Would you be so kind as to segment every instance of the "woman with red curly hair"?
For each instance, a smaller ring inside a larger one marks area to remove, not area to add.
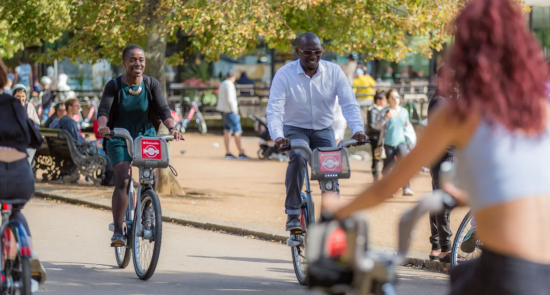
[[[334,211],[334,217],[345,218],[357,211],[380,204],[417,173],[421,167],[437,161],[451,144],[457,147],[456,158],[457,189],[448,183],[446,189],[462,204],[469,204],[475,215],[477,236],[482,243],[483,251],[479,259],[460,264],[451,274],[452,294],[515,294],[548,294],[550,289],[550,252],[546,250],[550,244],[550,133],[550,102],[547,97],[547,65],[542,51],[533,35],[529,32],[520,6],[510,0],[470,0],[457,19],[455,41],[449,57],[449,64],[455,71],[455,81],[459,87],[460,98],[445,105],[434,113],[411,153],[400,161],[389,175],[367,189],[348,205],[340,206],[333,200],[324,203],[326,210]]]

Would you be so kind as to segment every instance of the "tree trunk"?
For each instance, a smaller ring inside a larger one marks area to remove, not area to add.
[[[163,38],[158,34],[152,33],[147,36],[147,50],[146,48],[147,62],[146,71],[149,76],[154,77],[159,81],[165,96],[167,99],[166,87],[165,66],[166,44],[167,38]],[[171,173],[170,169],[159,169],[158,175],[159,179],[158,192],[174,195],[183,195],[185,194],[175,176]],[[168,132],[167,128],[162,124],[159,129],[159,134],[167,134]],[[154,26],[161,26],[164,24],[160,21]],[[150,32],[158,32],[157,28],[153,28]]]

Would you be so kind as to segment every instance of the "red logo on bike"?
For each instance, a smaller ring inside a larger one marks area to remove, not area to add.
[[[142,158],[149,159],[161,159],[161,145],[160,140],[142,140],[141,144],[142,148]]]
[[[330,173],[341,172],[342,168],[341,161],[341,152],[339,151],[334,151],[330,152],[319,152],[320,172],[325,173]]]

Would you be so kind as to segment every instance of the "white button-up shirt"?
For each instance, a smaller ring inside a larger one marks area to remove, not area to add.
[[[273,140],[284,136],[283,129],[283,124],[306,129],[321,130],[330,127],[333,121],[333,111],[337,98],[349,127],[353,134],[364,131],[364,123],[360,113],[360,109],[348,80],[341,68],[337,64],[323,60],[320,61],[316,74],[311,78],[305,74],[299,59],[284,66],[277,71],[272,84],[266,112],[270,135]]]

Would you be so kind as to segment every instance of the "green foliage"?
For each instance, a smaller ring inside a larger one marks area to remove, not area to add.
[[[206,82],[211,79],[213,74],[213,70],[209,63],[204,61],[202,61],[197,65],[196,63],[192,63],[188,64],[184,67],[183,71],[181,74],[182,79],[185,80],[192,78],[198,78],[204,82]]]

